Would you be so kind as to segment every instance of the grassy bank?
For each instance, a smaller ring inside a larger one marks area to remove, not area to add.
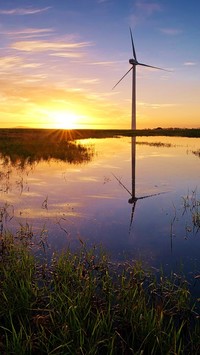
[[[65,140],[72,141],[80,139],[97,138],[109,138],[119,136],[129,137],[134,136],[166,136],[189,137],[200,137],[200,128],[183,129],[181,128],[167,128],[145,129],[135,130],[135,131],[127,129],[75,129],[71,130],[47,129],[16,128],[6,129],[0,128],[0,141],[10,143],[18,139],[23,143],[30,144],[31,141],[41,141],[39,142],[45,141],[50,144],[61,141]]]
[[[145,271],[139,263],[111,264],[105,254],[94,248],[87,251],[83,244],[78,253],[72,254],[69,250],[59,256],[53,255],[50,265],[40,261],[31,253],[28,245],[22,241],[17,243],[12,235],[1,236],[0,265],[0,354],[132,354],[198,354],[200,350],[200,330],[199,317],[194,305],[191,305],[191,299],[186,282],[181,278],[174,276],[170,280],[161,275],[156,281],[153,275]]]

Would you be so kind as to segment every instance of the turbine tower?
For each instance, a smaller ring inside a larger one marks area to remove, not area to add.
[[[122,77],[115,85],[112,89],[114,89],[124,78],[132,69],[132,127],[131,125],[132,130],[136,130],[136,66],[138,65],[150,68],[152,68],[166,71],[165,69],[138,62],[136,55],[131,28],[130,27],[130,32],[132,47],[133,54],[133,58],[129,60],[129,62],[132,66],[126,73],[126,74],[122,76]]]

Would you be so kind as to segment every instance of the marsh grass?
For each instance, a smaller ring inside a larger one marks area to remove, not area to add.
[[[48,161],[51,159],[67,162],[70,164],[80,164],[88,162],[93,158],[94,153],[93,146],[87,147],[80,144],[71,139],[68,131],[57,130],[23,129],[0,129],[0,159],[1,157],[3,167],[9,166],[9,170],[5,172],[5,169],[0,172],[0,178],[4,177],[5,181],[9,179],[13,166],[22,172],[29,168],[33,168],[39,161]],[[24,182],[22,176],[16,183],[21,191],[23,188]]]
[[[190,193],[188,190],[188,194],[184,197],[182,197],[183,203],[183,215],[187,213],[191,218],[191,226],[188,226],[189,230],[189,231],[193,231],[195,234],[199,232],[200,226],[200,200],[199,198],[197,189],[195,189]]]
[[[54,254],[50,264],[39,260],[32,254],[26,243],[19,242],[15,244],[14,237],[10,234],[2,235],[4,247],[1,252],[0,273],[0,354],[124,354],[197,354],[200,350],[200,335],[199,316],[196,309],[196,305],[191,305],[191,301],[187,283],[183,278],[174,274],[171,278],[166,278],[161,274],[156,278],[149,272],[144,270],[139,262],[116,264],[110,263],[105,253],[99,248],[92,248],[88,251],[82,241],[80,251],[73,253],[69,250],[59,255]]]

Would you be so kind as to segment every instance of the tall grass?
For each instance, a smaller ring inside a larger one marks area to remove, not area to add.
[[[183,215],[187,213],[190,217],[191,221],[190,225],[187,226],[189,232],[192,231],[197,234],[199,232],[200,226],[200,202],[197,189],[195,189],[190,193],[188,190],[188,194],[184,197],[182,197],[183,203]]]
[[[190,295],[186,281],[176,275],[166,279],[163,275],[156,279],[151,273],[144,270],[139,262],[134,263],[114,264],[110,263],[105,253],[98,249],[94,248],[87,250],[84,244],[77,253],[72,253],[68,250],[60,255],[53,255],[51,262],[48,266],[32,255],[26,243],[15,243],[12,235],[2,235],[1,246],[0,279],[0,354],[7,354],[135,354],[198,354],[200,350],[200,333],[199,316],[195,305],[191,305]]]

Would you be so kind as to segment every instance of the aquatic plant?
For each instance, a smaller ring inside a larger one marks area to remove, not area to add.
[[[182,197],[183,203],[183,215],[189,212],[190,217],[191,215],[192,225],[191,230],[196,233],[199,231],[200,227],[200,200],[198,196],[198,192],[197,189],[195,189],[190,193],[188,190],[188,194],[186,196]]]
[[[19,169],[23,170],[41,161],[48,161],[52,159],[63,161],[70,163],[78,164],[90,161],[93,156],[93,147],[86,147],[77,143],[69,138],[69,135],[65,134],[60,131],[60,135],[57,130],[36,130],[26,129],[24,130],[0,130],[0,157],[4,166],[12,168],[13,166]]]
[[[193,149],[192,153],[196,156],[200,158],[200,149],[199,149],[195,151]]]
[[[137,141],[136,144],[139,145],[144,145],[161,148],[163,147],[167,148],[165,147],[170,148],[176,146],[170,143],[154,142],[153,142]]]
[[[94,247],[88,250],[82,241],[80,250],[73,254],[69,249],[60,255],[54,254],[50,264],[40,260],[31,253],[25,243],[15,243],[12,234],[5,234],[3,238],[5,247],[1,254],[0,273],[0,353],[5,354],[134,354],[197,354],[200,350],[200,332],[199,315],[195,304],[191,303],[187,282],[174,273],[170,278],[166,278],[161,274],[155,278],[153,274],[143,269],[142,265],[138,262],[115,264],[110,262],[105,252]]]

